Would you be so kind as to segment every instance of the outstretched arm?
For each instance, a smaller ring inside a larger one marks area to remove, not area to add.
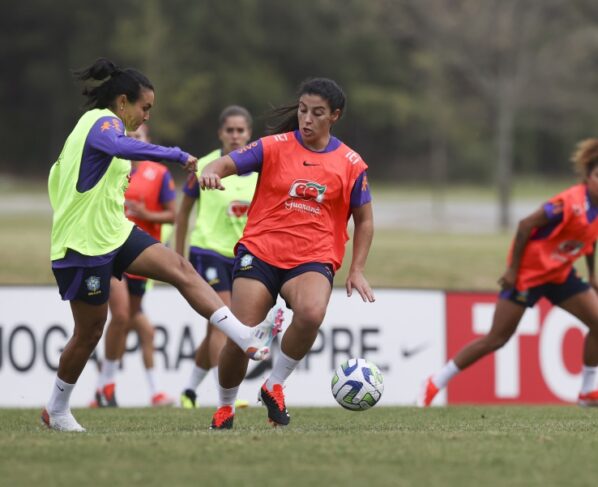
[[[352,262],[346,282],[347,295],[351,297],[353,289],[357,290],[364,302],[366,301],[375,302],[375,296],[369,284],[364,275],[364,271],[374,233],[372,203],[368,203],[352,209],[352,214],[355,226],[353,240],[353,251]]]

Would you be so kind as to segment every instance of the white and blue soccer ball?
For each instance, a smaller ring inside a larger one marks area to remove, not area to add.
[[[384,389],[383,376],[376,365],[362,358],[352,358],[339,365],[333,376],[331,386],[332,393],[337,402],[344,408],[354,411],[362,411],[372,408],[380,399]]]

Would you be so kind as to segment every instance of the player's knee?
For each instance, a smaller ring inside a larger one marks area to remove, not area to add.
[[[308,329],[315,329],[319,328],[323,321],[325,316],[326,309],[325,307],[309,306],[300,306],[293,309],[294,315],[293,321],[301,327]]]
[[[198,274],[188,260],[177,254],[177,259],[175,264],[172,270],[172,278],[171,283],[177,287],[184,287],[189,285],[193,280],[198,278]]]
[[[87,327],[85,331],[78,330],[75,334],[75,338],[78,345],[92,351],[94,350],[101,338],[103,331],[104,322],[98,322],[91,326]]]

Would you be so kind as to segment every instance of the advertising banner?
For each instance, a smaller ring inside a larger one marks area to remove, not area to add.
[[[413,404],[422,379],[442,365],[446,359],[445,296],[441,291],[376,290],[376,303],[364,303],[357,293],[348,299],[344,290],[334,290],[326,317],[314,346],[288,381],[285,392],[289,406],[331,406],[336,404],[330,392],[330,383],[334,369],[349,357],[364,357],[378,365],[385,375],[385,389],[380,405]],[[0,287],[0,407],[30,407],[43,405],[49,395],[60,354],[74,329],[69,303],[61,301],[55,287]],[[174,288],[157,285],[144,299],[144,310],[156,328],[155,345],[155,366],[158,388],[177,398],[185,384],[193,364],[194,350],[205,334],[205,320],[194,312]],[[116,380],[116,394],[121,406],[143,406],[149,404],[149,394],[136,335],[132,332],[128,336],[127,350]],[[93,399],[98,373],[98,364],[104,352],[103,339],[82,373],[72,397],[72,407],[84,407]],[[271,360],[260,363],[252,362],[238,396],[254,405],[259,388],[269,373]],[[200,405],[215,405],[217,400],[214,378],[211,373],[198,388]],[[292,313],[287,309],[285,327],[291,322]],[[446,400],[441,394],[436,403],[441,404]],[[277,351],[275,342],[274,359]]]

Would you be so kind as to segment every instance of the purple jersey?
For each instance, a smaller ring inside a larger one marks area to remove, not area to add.
[[[85,142],[77,186],[77,191],[84,192],[94,187],[106,172],[113,157],[132,160],[145,160],[158,161],[165,160],[184,164],[190,155],[176,147],[169,148],[146,143],[126,136],[122,122],[117,117],[101,117],[91,128]]]

